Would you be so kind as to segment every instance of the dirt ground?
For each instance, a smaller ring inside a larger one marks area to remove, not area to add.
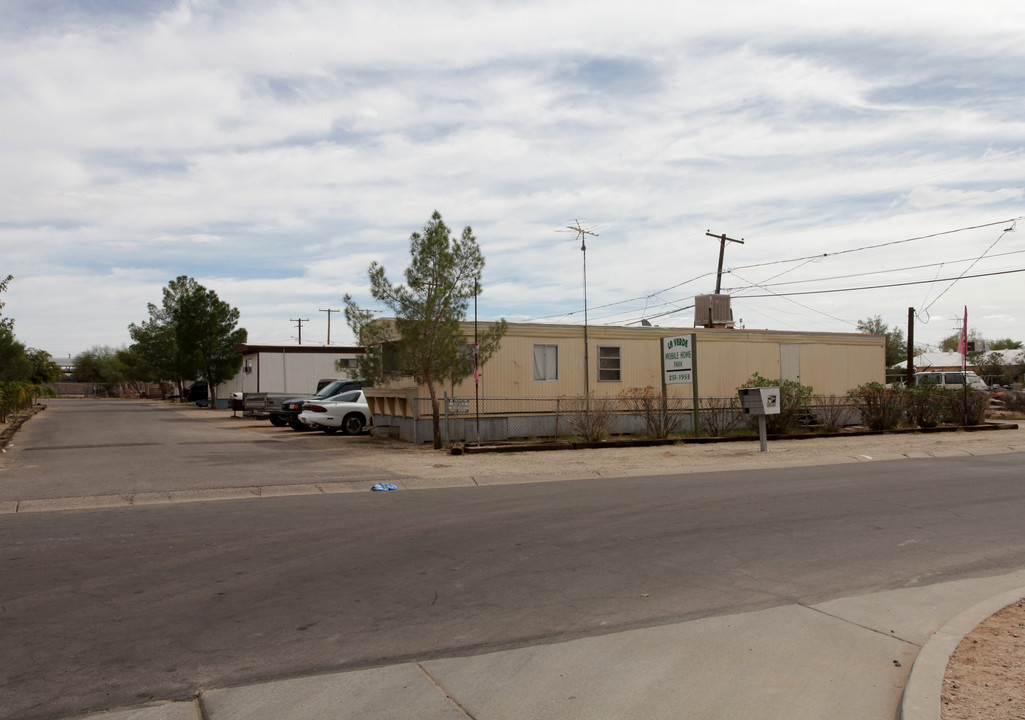
[[[965,637],[949,660],[942,685],[941,706],[941,720],[997,720],[1025,718],[1025,604],[1021,600],[1005,608],[985,621]]]

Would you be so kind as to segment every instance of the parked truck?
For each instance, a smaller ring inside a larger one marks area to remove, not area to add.
[[[336,378],[326,378],[318,381],[315,392],[306,394],[269,392],[245,393],[243,397],[243,416],[258,419],[269,419],[273,425],[281,427],[287,425],[287,419],[281,415],[282,404],[293,399],[303,399],[311,397],[332,383],[341,382]]]

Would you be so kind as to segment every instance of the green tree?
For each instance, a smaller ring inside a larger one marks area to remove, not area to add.
[[[170,320],[170,313],[176,295],[168,293],[165,288],[165,302],[169,303],[168,307],[159,307],[151,303],[147,305],[150,318],[138,325],[134,323],[129,325],[129,334],[134,342],[128,349],[122,359],[132,370],[136,380],[173,381],[178,387],[181,393],[185,379],[194,379],[195,375],[186,367],[180,367],[174,328]]]
[[[0,381],[28,381],[32,373],[32,363],[25,346],[17,340],[10,326],[2,326],[0,330]]]
[[[32,370],[29,379],[33,383],[39,385],[56,382],[62,377],[63,371],[61,367],[48,352],[39,349],[29,348],[26,353],[32,366]]]
[[[124,368],[118,358],[118,350],[109,346],[95,346],[75,356],[73,360],[73,372],[79,382],[93,383],[103,385],[108,388],[125,380]]]
[[[13,332],[14,322],[13,318],[4,318],[0,315],[0,331],[7,330]],[[2,280],[0,280],[0,293],[4,292],[7,290],[9,282],[13,279],[13,275],[8,275]],[[1,312],[5,304],[1,299],[0,302],[0,310]]]
[[[1015,382],[1022,373],[1025,362],[1025,353],[1020,352],[1015,356],[1011,356],[1007,353],[997,352],[996,351],[983,355],[975,365],[978,374],[990,385],[1003,385],[1008,386]]]
[[[958,348],[960,340],[960,331],[955,333],[942,339],[939,344],[940,351],[947,352],[956,352]],[[976,353],[981,353],[986,341],[978,330],[971,328],[968,333],[968,341],[975,343]]]
[[[204,380],[210,388],[211,407],[216,407],[216,386],[235,376],[241,368],[242,357],[233,351],[236,346],[247,341],[247,330],[237,327],[240,314],[238,309],[221,300],[213,290],[208,290],[192,278],[183,275],[169,282],[163,290],[162,305],[147,304],[149,319],[139,324],[132,323],[128,328],[134,343],[121,358],[132,380],[174,380],[181,393],[185,381]]]
[[[208,290],[188,276],[180,276],[164,290],[164,305],[174,331],[176,365],[180,372],[191,372],[193,376],[208,383],[211,407],[216,408],[216,386],[235,376],[241,368],[242,358],[234,349],[248,338],[245,328],[237,328],[240,311],[221,300],[213,290]]]
[[[1021,341],[1016,341],[1009,338],[1000,339],[994,340],[988,343],[988,348],[993,351],[1000,350],[1007,350],[1022,349],[1023,345]]]
[[[885,361],[887,369],[894,366],[906,359],[907,347],[903,330],[896,325],[891,327],[883,323],[880,315],[876,315],[865,320],[858,320],[856,327],[860,333],[885,336]]]
[[[418,384],[426,385],[431,398],[434,448],[441,449],[440,416],[438,390],[446,381],[459,382],[473,372],[473,352],[467,352],[467,339],[460,329],[460,322],[465,319],[470,299],[479,293],[484,260],[471,228],[465,227],[460,238],[455,239],[436,210],[421,231],[410,235],[410,264],[405,271],[405,284],[392,284],[387,278],[384,267],[375,261],[368,269],[372,297],[387,306],[394,315],[394,320],[374,321],[372,312],[358,306],[349,293],[344,298],[346,320],[362,345],[372,350],[358,361],[359,372],[364,379],[379,383],[391,365],[399,375],[412,377]],[[483,364],[496,350],[508,326],[502,319],[478,337],[478,363]]]

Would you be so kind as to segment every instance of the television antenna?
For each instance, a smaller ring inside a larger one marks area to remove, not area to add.
[[[584,310],[584,348],[585,370],[584,374],[585,394],[585,401],[589,411],[589,353],[588,330],[587,289],[586,264],[586,240],[587,236],[596,237],[600,236],[597,231],[607,226],[583,226],[580,219],[575,219],[573,225],[568,225],[563,229],[558,230],[558,232],[573,232],[580,241],[580,248],[583,254],[583,288]]]

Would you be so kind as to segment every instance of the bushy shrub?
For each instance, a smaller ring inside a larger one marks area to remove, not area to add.
[[[979,425],[985,420],[990,398],[984,393],[970,390],[966,392],[957,390],[949,390],[944,393],[946,402],[946,408],[945,421],[954,424]]]
[[[10,382],[0,382],[0,422],[6,422],[8,415],[21,411],[30,407],[41,394],[41,387],[32,383],[21,381],[12,381]]]
[[[905,397],[907,421],[922,428],[930,428],[935,427],[945,420],[949,412],[949,402],[944,393],[934,383],[926,382],[925,383],[907,388],[904,392]]]
[[[880,383],[874,382],[861,385],[849,391],[848,395],[853,401],[861,414],[862,422],[872,430],[886,430],[898,427],[905,418],[905,394],[902,388],[888,388]]]
[[[802,385],[796,381],[777,379],[770,380],[763,377],[756,372],[742,387],[747,388],[758,387],[780,387],[780,414],[766,415],[766,428],[768,433],[777,434],[784,434],[790,432],[807,423],[809,419],[813,417],[811,410],[811,403],[813,395],[813,388]],[[751,419],[752,424],[756,423],[757,419]]]

